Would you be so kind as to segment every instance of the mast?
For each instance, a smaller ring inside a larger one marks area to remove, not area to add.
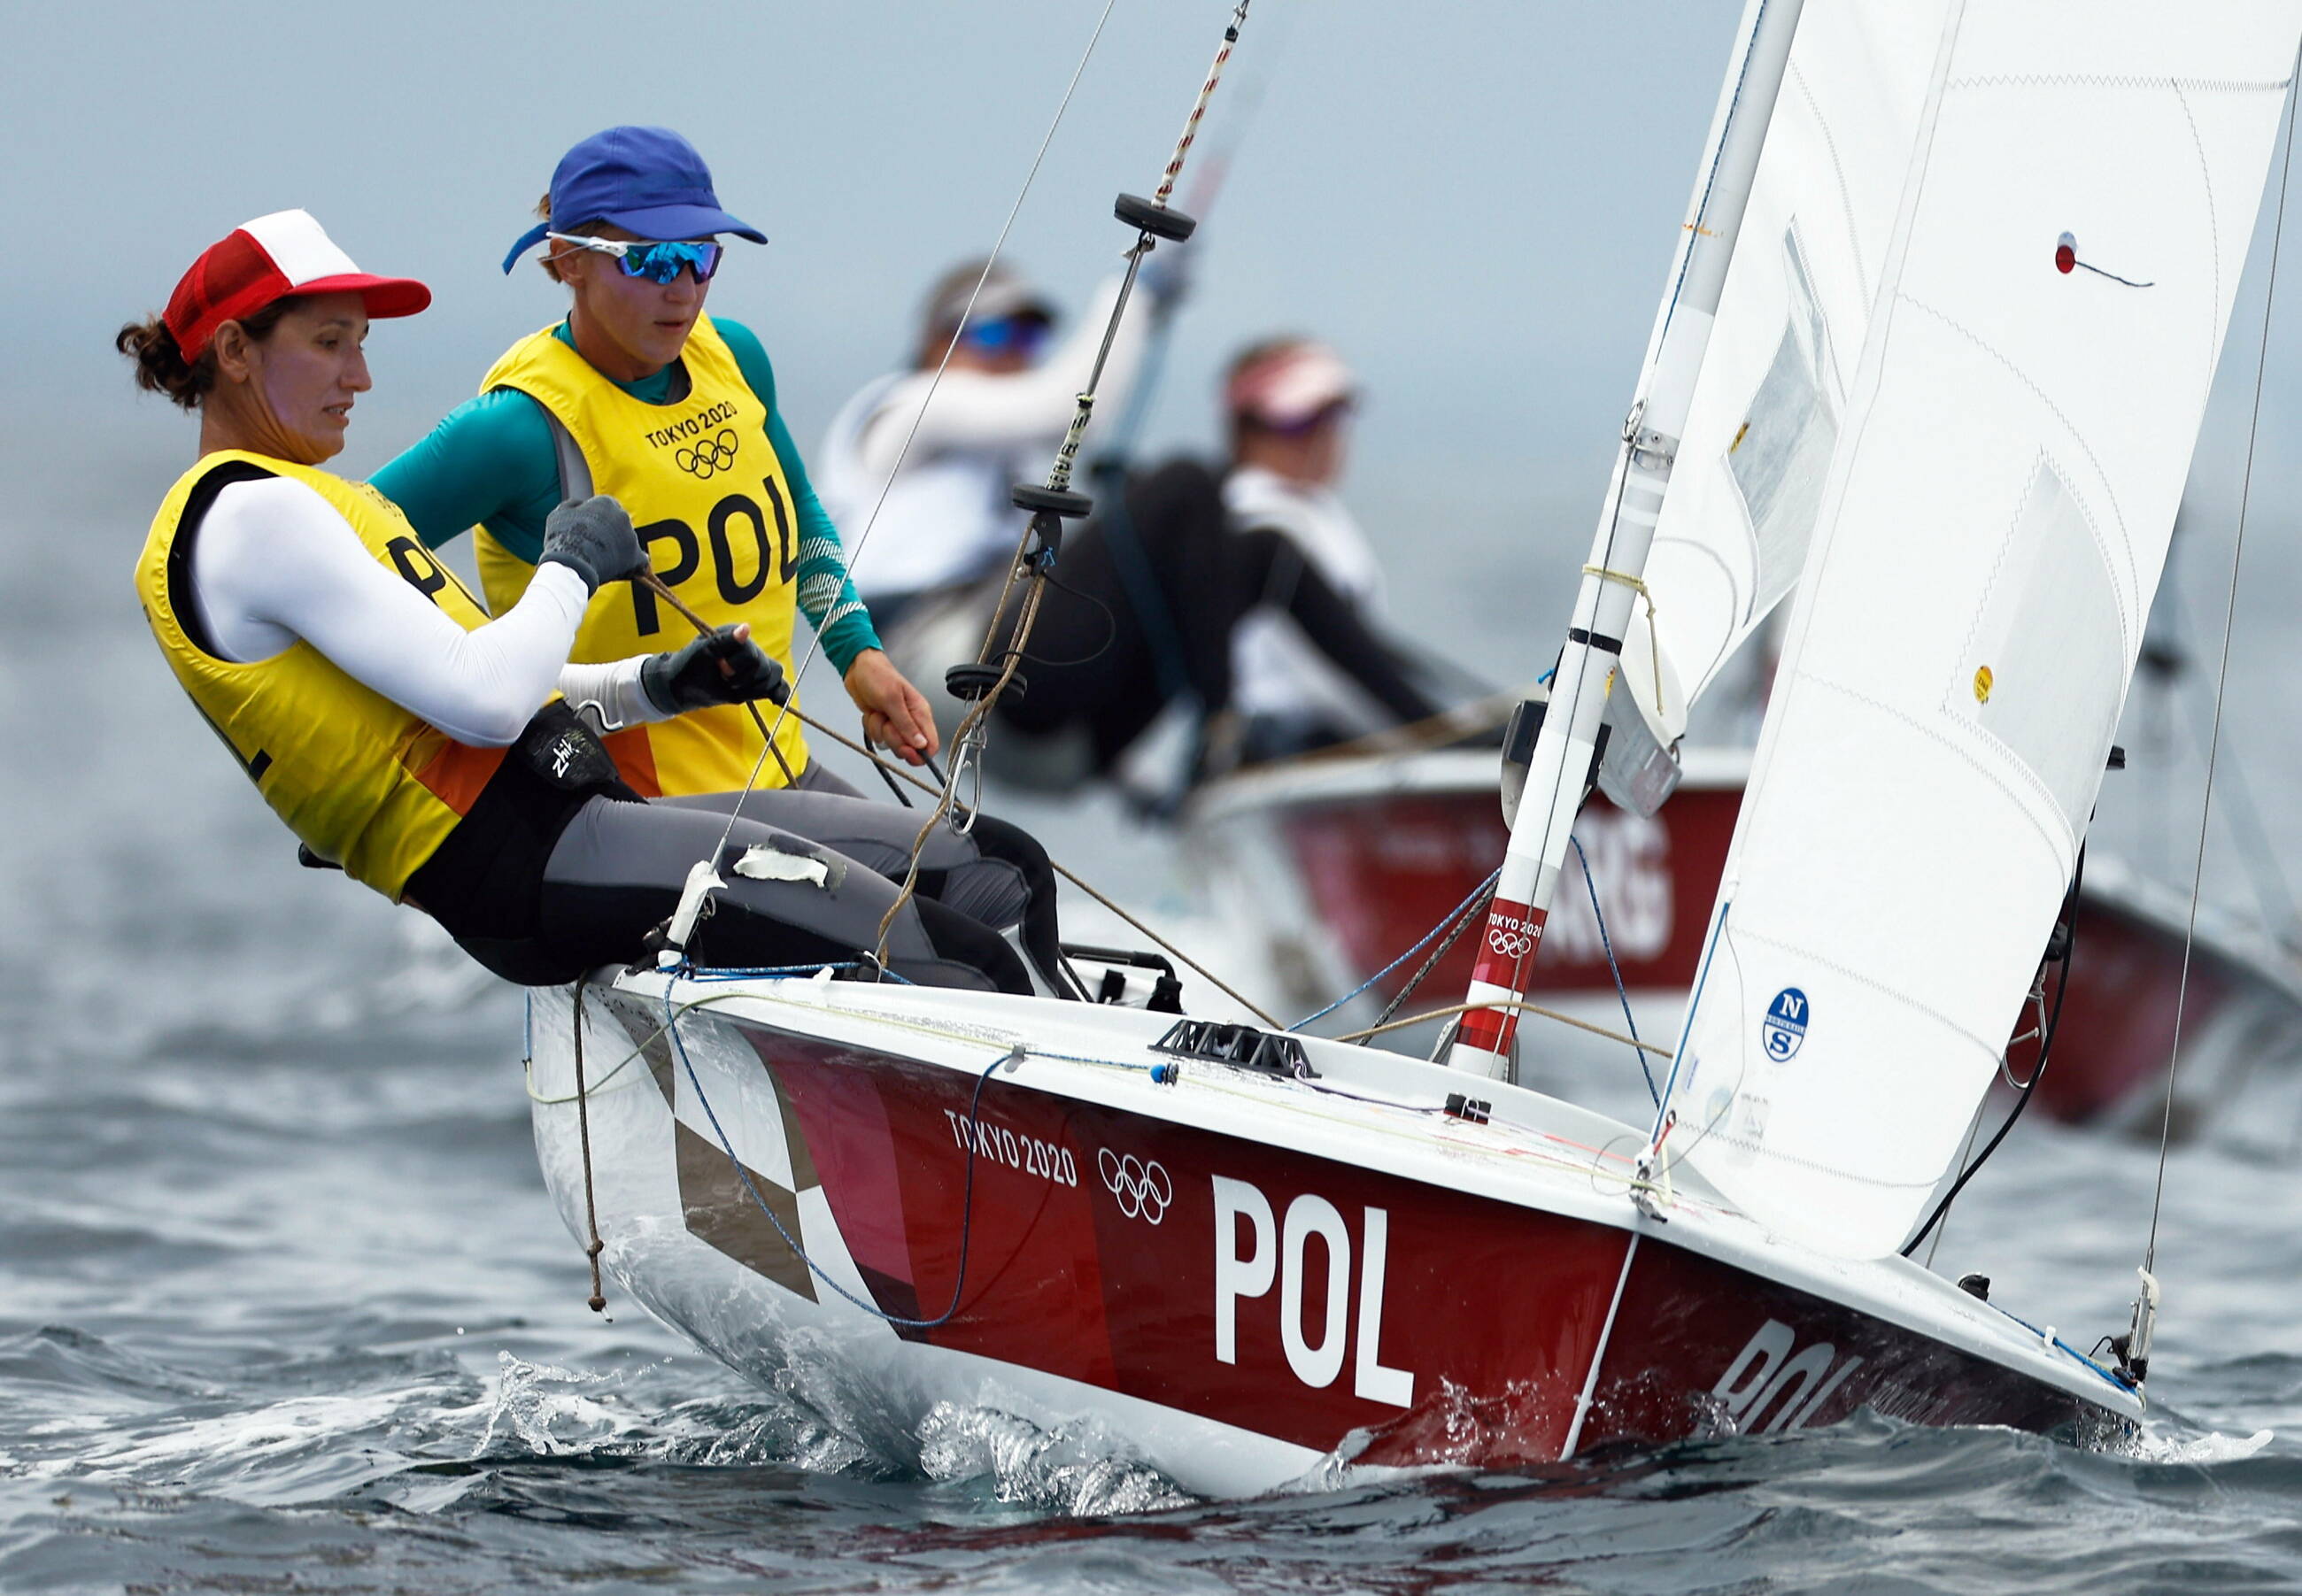
[[[1643,591],[1643,572],[1800,15],[1803,0],[1751,0],[1744,24],[1744,49],[1712,132],[1714,155],[1697,186],[1671,286],[1625,426],[1623,441],[1575,601],[1466,996],[1471,1004],[1516,1004],[1522,1000],[1555,895],[1575,817],[1592,774],[1607,694],[1621,663],[1622,640]],[[1496,1079],[1506,1075],[1519,1011],[1508,1006],[1473,1008],[1466,1013],[1446,1063]]]

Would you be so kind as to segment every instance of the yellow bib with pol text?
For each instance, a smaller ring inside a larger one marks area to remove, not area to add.
[[[712,626],[749,623],[753,641],[792,676],[799,541],[786,471],[769,440],[769,415],[708,316],[701,316],[682,353],[689,392],[676,404],[652,405],[623,392],[548,327],[518,342],[486,373],[481,391],[516,388],[546,407],[580,447],[596,491],[614,496],[630,513],[658,577]],[[786,785],[784,771],[772,756],[761,761],[762,740],[748,708],[715,706],[611,734],[603,739],[625,781],[645,796],[677,796]],[[576,662],[601,663],[680,647],[695,634],[692,624],[642,586],[618,581],[593,596],[570,655]],[[476,561],[491,610],[500,615],[522,594],[535,568],[483,526],[476,534]],[[776,743],[794,777],[805,770],[809,754],[799,721],[785,716]],[[772,725],[776,707],[761,705]]]
[[[314,853],[341,866],[349,876],[399,901],[407,880],[456,827],[500,767],[505,750],[463,745],[349,675],[305,641],[265,659],[239,664],[211,652],[189,592],[190,539],[181,535],[225,483],[269,475],[302,481],[336,509],[370,553],[416,587],[466,631],[475,629],[489,618],[474,596],[426,551],[397,507],[371,486],[281,459],[237,450],[207,453],[172,487],[155,517],[136,567],[136,584],[147,620],[174,675],[277,814]]]

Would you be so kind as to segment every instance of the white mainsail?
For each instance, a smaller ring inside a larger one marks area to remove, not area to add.
[[[1756,553],[1735,578],[1746,602],[1788,581],[1777,564],[1807,496],[1817,505],[1786,645],[1674,1074],[1663,1158],[1685,1159],[1760,1219],[1825,1250],[1873,1256],[1899,1246],[1956,1149],[2016,1020],[2089,818],[2160,568],[2255,222],[2302,20],[2296,0],[2233,0],[2205,12],[2121,0],[1974,0],[1928,7],[1809,0],[1776,124],[1786,131],[1771,250],[1755,197],[1734,270],[1780,284],[1782,338],[1740,349],[1743,393],[1791,395],[1760,466],[1704,475],[1694,491],[1777,506],[1775,537],[1750,517]],[[1808,189],[1821,152],[1845,179],[1846,220],[1827,225]],[[1656,585],[1667,645],[1700,681],[1709,643],[1680,643],[1677,590]],[[1719,449],[1730,403],[1701,446]],[[1639,683],[1636,647],[1625,650],[1626,683]]]

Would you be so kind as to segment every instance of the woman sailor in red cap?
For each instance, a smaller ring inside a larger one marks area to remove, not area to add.
[[[556,982],[641,953],[644,933],[672,912],[692,863],[719,855],[720,816],[641,802],[567,700],[601,703],[632,721],[661,724],[688,703],[737,701],[781,691],[781,672],[739,631],[667,651],[571,666],[568,650],[594,593],[646,568],[641,543],[622,508],[605,495],[562,505],[547,517],[533,581],[491,621],[381,492],[319,468],[341,449],[356,398],[372,386],[363,346],[371,319],[416,314],[431,300],[422,283],[362,273],[307,213],[289,210],[251,221],[199,256],[160,315],[122,328],[116,343],[137,361],[139,383],[200,416],[199,457],[164,500],[136,567],[137,589],[155,634],[180,682],[263,795],[313,854],[395,900],[418,903],[489,969],[524,983]],[[736,822],[727,846],[812,853],[826,865],[819,879],[760,881],[733,872],[696,955],[733,966],[843,962],[872,944],[895,887],[828,850],[755,821]],[[924,983],[1029,992],[1023,964],[993,930],[937,902],[917,902],[900,915],[888,945],[895,969]]]

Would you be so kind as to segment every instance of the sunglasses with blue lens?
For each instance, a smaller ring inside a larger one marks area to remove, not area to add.
[[[546,236],[554,241],[618,257],[624,274],[668,285],[685,269],[691,269],[697,283],[710,282],[722,259],[723,247],[716,241],[630,241],[551,232]]]
[[[963,330],[962,341],[971,348],[986,354],[1018,353],[1028,358],[1037,353],[1049,332],[1049,323],[1043,317],[1032,315],[1009,315],[970,323]]]

